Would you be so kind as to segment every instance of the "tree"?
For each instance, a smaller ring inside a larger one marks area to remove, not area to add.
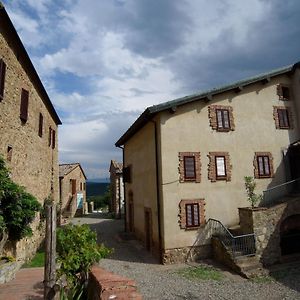
[[[256,204],[260,202],[261,201],[263,197],[262,195],[258,195],[254,192],[256,187],[256,182],[255,182],[253,177],[249,176],[245,176],[244,178],[245,182],[245,186],[247,195],[247,200],[251,203],[251,207],[254,208]]]

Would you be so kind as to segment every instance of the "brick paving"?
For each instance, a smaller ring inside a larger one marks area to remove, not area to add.
[[[0,284],[0,300],[43,300],[43,286],[44,268],[25,268],[27,269],[22,269],[17,273],[16,278],[9,282],[4,284]]]

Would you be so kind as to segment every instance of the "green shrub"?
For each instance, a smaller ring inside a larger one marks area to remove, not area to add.
[[[58,276],[66,275],[69,287],[73,287],[79,284],[86,282],[92,264],[107,256],[112,251],[103,245],[98,245],[97,240],[96,233],[91,230],[88,225],[76,225],[70,224],[57,229],[57,258],[61,268],[58,271]]]
[[[9,240],[17,241],[23,238],[32,234],[32,229],[30,228],[30,224],[34,219],[36,214],[41,208],[40,204],[35,197],[30,194],[26,192],[24,188],[13,182],[10,178],[8,170],[5,166],[4,160],[0,156],[0,211],[2,222],[0,219],[1,227],[5,226],[8,232]]]
[[[256,204],[260,202],[261,201],[263,197],[262,195],[258,195],[254,192],[256,187],[256,182],[255,182],[253,177],[249,176],[245,176],[244,178],[245,182],[245,186],[247,195],[247,200],[251,203],[251,207],[254,208]]]

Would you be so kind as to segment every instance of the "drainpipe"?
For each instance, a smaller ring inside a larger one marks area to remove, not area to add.
[[[127,232],[127,217],[126,210],[127,202],[126,200],[127,196],[126,192],[126,188],[124,180],[123,181],[124,197],[124,231]],[[122,153],[123,167],[124,169],[125,164],[125,160],[124,147],[120,146],[116,146],[121,149],[122,149]],[[119,185],[120,187],[120,184]]]
[[[158,141],[157,134],[157,124],[156,122],[151,120],[150,123],[151,121],[154,125],[155,146],[155,156],[156,176],[156,190],[157,204],[158,224],[159,245],[160,262],[162,263],[162,243],[161,224],[161,215],[160,204],[160,200],[159,185],[160,187],[159,180],[159,175],[158,156],[158,144],[157,139]]]
[[[119,210],[118,214],[120,215],[117,217],[121,219],[121,184],[120,175],[119,173],[118,180],[118,198]]]

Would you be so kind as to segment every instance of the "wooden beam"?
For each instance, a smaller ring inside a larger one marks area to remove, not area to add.
[[[262,84],[266,84],[270,82],[271,80],[271,78],[269,77],[267,77],[262,80]]]
[[[242,91],[243,90],[243,86],[239,86],[235,88],[235,92],[238,93]]]

